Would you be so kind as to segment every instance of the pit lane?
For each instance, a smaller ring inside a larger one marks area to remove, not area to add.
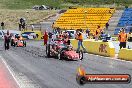
[[[86,69],[87,73],[92,74],[92,73],[97,74],[95,73],[104,74],[108,74],[106,73],[113,74],[122,74],[124,73],[132,75],[132,63],[130,62],[118,60],[111,59],[107,57],[105,57],[89,54],[84,54],[84,58],[83,61],[71,61],[59,60],[52,58],[47,58],[45,54],[45,47],[41,45],[43,44],[42,41],[28,41],[27,43],[27,47],[23,48],[24,47],[12,47],[9,51],[5,51],[5,50],[0,51],[0,55],[3,57],[14,72],[16,74],[16,78],[18,78],[19,83],[22,85],[21,88],[113,88],[130,88],[132,87],[132,83],[128,84],[88,84],[83,86],[79,86],[76,82],[76,74],[77,68],[81,65]]]

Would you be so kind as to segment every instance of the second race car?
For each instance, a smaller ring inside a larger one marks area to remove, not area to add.
[[[11,39],[11,46],[18,47],[26,47],[26,41],[23,40],[22,36],[17,36],[19,35],[15,36],[15,37]]]

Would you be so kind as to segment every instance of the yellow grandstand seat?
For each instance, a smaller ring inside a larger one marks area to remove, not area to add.
[[[56,20],[55,25],[54,23],[54,27],[58,27],[64,29],[81,29],[79,28],[84,29],[96,30],[97,26],[100,25],[102,29],[103,28],[104,28],[106,23],[107,23],[115,11],[115,9],[107,8],[78,8],[76,9],[71,9],[67,10],[64,14],[62,14],[60,18]],[[93,32],[95,32],[94,30]]]

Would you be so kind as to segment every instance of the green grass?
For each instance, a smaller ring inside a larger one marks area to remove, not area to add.
[[[0,0],[0,8],[5,9],[30,9],[35,5],[46,5],[56,7],[66,8],[70,6],[68,5],[73,6],[79,6],[84,7],[82,6],[88,7],[92,5],[96,7],[100,5],[100,6],[102,5],[106,5],[110,6],[108,5],[113,5],[115,2],[116,6],[128,6],[132,5],[132,0]]]
[[[28,24],[32,24],[37,23],[44,21],[44,18],[49,15],[51,15],[57,12],[55,10],[49,11],[48,10],[42,11],[29,10],[14,10],[4,9],[0,9],[1,14],[0,12],[0,19],[1,17],[0,22],[2,22],[2,20],[5,24],[5,28],[8,29],[17,29],[18,27],[19,20],[22,16],[23,17],[26,19],[26,23]],[[28,11],[28,14],[27,12]]]
[[[132,4],[132,0],[65,0],[65,2],[75,3],[84,4],[114,4],[112,3],[121,4]]]
[[[56,7],[59,6],[62,0],[0,0],[0,6],[1,8],[10,9],[30,9],[35,5],[45,5],[52,6]]]
[[[44,5],[56,7],[60,7],[64,9],[65,7],[66,9],[70,6],[81,7],[113,7],[113,3],[115,3],[115,5],[121,8],[127,5],[129,6],[132,5],[132,0],[0,0],[0,13],[1,11],[0,16],[0,22],[4,21],[7,24],[5,24],[7,29],[11,29],[19,27],[18,26],[18,22],[21,17],[25,17],[27,20],[27,22],[28,24],[37,23],[41,22],[47,15],[56,13],[56,11],[39,11],[31,10],[34,5]],[[29,11],[29,13],[26,13],[26,11]],[[77,1],[75,2],[72,1]]]

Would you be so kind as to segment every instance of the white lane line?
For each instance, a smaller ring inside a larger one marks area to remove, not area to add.
[[[119,59],[116,57],[107,57],[98,55],[92,54],[88,54],[91,55],[92,55],[100,57],[100,58],[103,57],[102,59],[105,58],[118,61],[130,63],[132,64],[132,61],[123,60]]]
[[[11,71],[11,67],[10,67],[2,56],[0,56],[0,57],[8,70],[13,78],[17,84],[19,88],[21,88],[21,86],[17,80],[12,70]]]
[[[132,65],[132,61],[123,60],[116,58],[108,58],[110,59],[123,62],[131,63]]]

